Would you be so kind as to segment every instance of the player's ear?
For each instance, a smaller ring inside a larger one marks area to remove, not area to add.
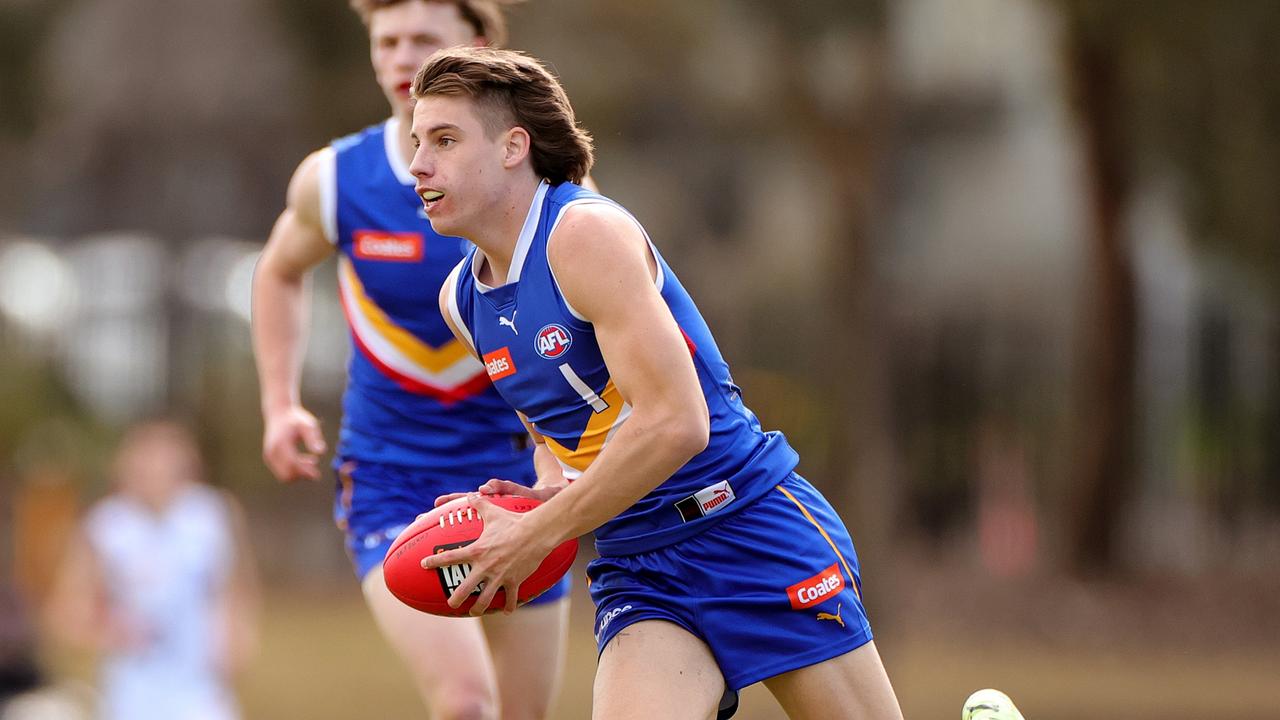
[[[516,126],[507,131],[504,147],[504,167],[509,169],[515,167],[529,155],[531,144],[531,139],[528,132],[524,128]]]

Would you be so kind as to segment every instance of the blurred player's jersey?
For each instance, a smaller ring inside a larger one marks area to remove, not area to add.
[[[622,209],[608,199],[568,182],[552,187],[544,182],[538,189],[515,248],[507,283],[497,288],[487,287],[476,278],[480,256],[473,249],[450,277],[450,311],[455,322],[482,355],[488,373],[501,395],[530,419],[560,463],[566,477],[574,479],[586,470],[629,416],[630,407],[613,384],[591,325],[565,301],[547,261],[546,243],[566,209],[578,204],[603,203]],[[706,449],[626,511],[596,530],[597,547],[602,555],[630,554],[670,544],[699,532],[705,524],[752,502],[789,475],[799,459],[779,432],[763,432],[754,414],[744,406],[706,323],[681,284],[651,243],[658,266],[657,287],[683,332],[710,414],[710,440]]]
[[[218,492],[198,485],[183,492],[159,515],[134,501],[112,496],[97,504],[85,519],[88,542],[100,563],[115,620],[136,640],[136,647],[104,656],[101,678],[103,719],[112,720],[229,720],[238,716],[231,692],[224,684],[219,641],[223,636],[216,600],[232,569],[234,550],[227,507]]]
[[[413,182],[396,144],[399,123],[394,119],[333,142],[332,162],[322,164],[321,197],[325,233],[340,251],[338,269],[341,298],[353,344],[336,465],[347,459],[409,467],[446,474],[512,461],[513,440],[526,434],[515,414],[494,390],[481,365],[453,336],[439,313],[438,295],[442,282],[470,245],[464,240],[435,234],[425,216]]]

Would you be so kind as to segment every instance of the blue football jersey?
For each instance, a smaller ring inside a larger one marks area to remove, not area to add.
[[[544,182],[539,188],[517,242],[507,283],[492,289],[477,280],[478,255],[472,248],[449,279],[450,312],[457,327],[483,358],[487,373],[503,398],[528,417],[562,467],[566,477],[574,479],[589,467],[629,415],[630,407],[613,384],[590,323],[565,302],[545,255],[548,239],[567,208],[583,203],[617,203],[570,183],[551,186]],[[596,530],[597,548],[602,555],[630,554],[666,545],[697,533],[715,514],[735,505],[746,506],[791,473],[799,458],[779,432],[763,432],[754,414],[743,404],[728,367],[697,307],[652,243],[659,270],[656,284],[685,337],[711,417],[709,446],[643,498]]]
[[[466,346],[456,341],[439,312],[438,288],[471,244],[458,238],[435,234],[413,189],[414,181],[397,149],[398,122],[393,119],[333,142],[332,164],[322,166],[321,200],[325,231],[340,252],[338,265],[340,294],[353,345],[338,452],[338,458],[411,467],[444,474],[458,469],[485,466],[493,456],[511,460],[513,436],[524,436],[524,426],[492,386],[484,370]]]

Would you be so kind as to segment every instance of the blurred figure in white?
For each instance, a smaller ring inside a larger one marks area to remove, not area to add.
[[[137,424],[124,435],[113,461],[113,491],[90,509],[77,535],[70,539],[49,601],[48,617],[54,635],[68,644],[96,652],[100,657],[101,716],[105,720],[230,720],[240,717],[230,681],[248,658],[256,641],[257,585],[253,563],[247,547],[242,512],[233,498],[203,483],[201,455],[192,434],[174,421],[160,420]]]

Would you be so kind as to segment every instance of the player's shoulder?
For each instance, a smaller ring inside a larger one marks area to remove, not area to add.
[[[383,121],[368,126],[333,140],[328,147],[337,152],[345,152],[372,140],[382,142],[382,136],[386,133],[387,121]]]
[[[371,140],[376,140],[381,144],[386,125],[386,121],[369,126],[338,138],[308,154],[299,164],[294,174],[294,182],[312,182],[325,171],[326,164],[330,166],[335,162],[337,155],[346,152]]]
[[[335,158],[335,152],[332,146],[325,146],[310,153],[301,161],[295,170],[289,185],[289,196],[291,201],[319,194],[320,185],[329,166],[331,168]]]
[[[321,227],[322,198],[326,193],[325,187],[333,182],[335,162],[335,151],[330,145],[314,151],[304,158],[295,171],[288,186],[286,201],[288,206],[298,212],[303,219],[317,227]]]
[[[595,256],[629,252],[644,247],[645,240],[643,232],[632,215],[616,202],[594,193],[585,191],[563,205],[548,240],[548,253],[553,262],[583,255]]]
[[[142,514],[136,503],[123,496],[113,493],[96,501],[84,512],[78,532],[87,545],[101,551],[120,544],[133,535],[142,522]]]
[[[109,524],[122,518],[132,516],[137,512],[136,504],[121,495],[113,493],[103,497],[92,503],[84,513],[84,524],[89,527],[101,524]]]

